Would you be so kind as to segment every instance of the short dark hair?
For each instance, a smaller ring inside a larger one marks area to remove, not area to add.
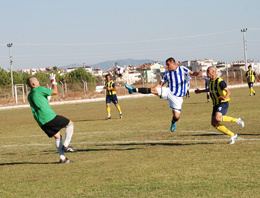
[[[248,68],[252,67],[251,68],[253,67],[250,65],[249,64]]]
[[[31,83],[31,79],[36,77],[30,77],[27,79],[27,83],[30,88],[32,88]]]
[[[108,75],[111,79],[111,76],[112,75],[108,74],[104,76],[106,77],[104,78],[107,78]]]
[[[175,59],[171,57],[166,60],[166,65],[168,61],[173,62],[175,63]]]

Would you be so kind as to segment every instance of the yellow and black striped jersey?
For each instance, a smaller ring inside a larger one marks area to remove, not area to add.
[[[115,87],[115,83],[113,81],[109,81],[108,83],[107,81],[105,85],[106,89],[106,95],[115,95],[116,93],[116,91],[111,91],[106,88],[114,88]]]
[[[248,77],[247,80],[248,84],[250,82],[254,82],[255,80],[255,75],[256,75],[255,71],[251,70],[252,71],[248,70],[246,73],[246,77]]]
[[[211,98],[212,99],[213,105],[218,105],[223,102],[226,102],[230,100],[230,98],[229,98],[225,100],[221,100],[217,97],[221,96],[224,97],[226,96],[226,91],[223,89],[227,87],[227,86],[225,82],[222,78],[218,77],[214,78],[216,79],[210,79],[209,82],[209,90]]]

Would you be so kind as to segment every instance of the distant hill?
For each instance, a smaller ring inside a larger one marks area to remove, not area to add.
[[[119,66],[130,65],[140,66],[141,65],[145,63],[150,63],[159,60],[143,59],[139,60],[131,59],[120,59],[122,60],[106,61],[95,64],[89,65],[86,66],[96,67],[100,67],[99,68],[105,71],[115,66],[116,61],[117,62]],[[75,63],[76,64],[72,64],[65,66],[61,67],[63,68],[68,68],[79,67],[83,67],[83,64],[79,64]],[[160,61],[158,62],[162,63],[164,62]]]

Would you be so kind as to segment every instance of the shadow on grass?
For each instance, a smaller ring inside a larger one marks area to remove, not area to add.
[[[201,142],[198,142],[194,143],[126,143],[108,144],[100,144],[95,146],[159,146],[183,146],[198,145],[202,145],[215,144],[213,143]],[[133,148],[117,149],[119,148],[113,149],[114,148],[110,149],[110,148],[108,149],[104,148],[102,149],[77,149],[77,152],[84,152],[101,151],[125,151],[130,150],[145,149],[143,148]]]
[[[178,135],[181,136],[195,136],[196,138],[196,136],[200,137],[204,137],[205,135],[205,137],[212,136],[222,136],[226,134],[217,134],[213,133],[211,134],[199,134],[189,135],[191,134],[187,135]]]
[[[93,119],[79,120],[75,120],[72,122],[86,122],[99,121],[104,121],[109,122],[109,120],[117,119],[121,119],[122,118],[118,118],[114,117],[115,118],[112,117],[111,119],[107,120],[104,119],[106,118],[102,119]]]
[[[17,165],[32,164],[61,164],[58,162],[14,162],[10,163],[0,163],[0,166],[13,165]]]

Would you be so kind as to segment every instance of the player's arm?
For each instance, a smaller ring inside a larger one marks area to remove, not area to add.
[[[259,83],[260,81],[257,75],[255,75],[255,79],[256,78]]]
[[[203,89],[199,90],[201,89],[197,89],[196,88],[195,93],[198,94],[206,92],[209,92],[209,89]]]
[[[228,99],[231,94],[230,90],[226,87],[227,88],[222,89],[226,91],[226,96],[225,97],[221,96],[217,97],[221,100],[225,100]]]
[[[56,74],[52,73],[49,75],[49,78],[52,85],[52,94],[50,95],[57,95],[58,93],[57,85],[55,77],[56,77]]]
[[[189,71],[189,74],[192,76],[197,76],[202,72],[199,70],[195,71]]]

